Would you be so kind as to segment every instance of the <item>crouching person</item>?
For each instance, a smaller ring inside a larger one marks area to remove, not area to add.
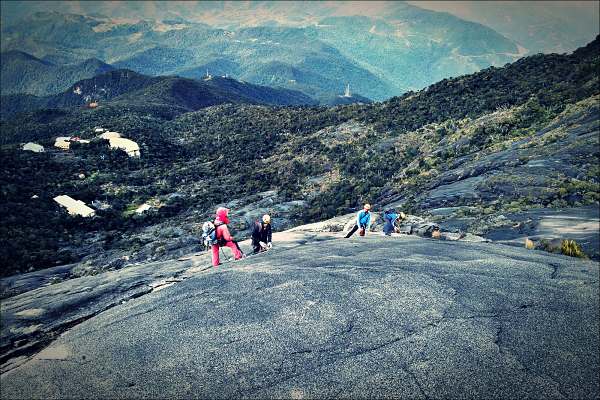
[[[383,229],[384,234],[390,237],[392,233],[395,232],[395,226],[396,222],[400,216],[396,212],[394,209],[389,209],[385,211],[384,212],[384,218],[383,218],[385,222]]]
[[[253,254],[268,250],[272,248],[272,231],[270,223],[270,216],[267,214],[262,217],[262,222],[258,221],[255,222],[252,234],[252,238]]]
[[[234,240],[229,231],[227,225],[229,221],[228,217],[229,209],[223,207],[219,207],[216,212],[216,218],[214,223],[215,227],[216,237],[218,243],[212,245],[212,263],[216,268],[220,263],[219,255],[220,247],[225,246],[230,248],[236,260],[242,259],[243,255],[239,246]]]
[[[370,204],[366,203],[368,204],[364,204],[363,210],[357,213],[356,223],[353,227],[347,234],[344,238],[348,238],[353,235],[356,231],[360,229],[359,234],[361,236],[365,236],[366,232],[368,232],[370,228],[371,222]]]

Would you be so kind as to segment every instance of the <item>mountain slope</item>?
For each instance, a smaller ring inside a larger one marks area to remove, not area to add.
[[[598,263],[486,243],[445,242],[412,237],[386,237],[374,234],[361,238],[343,239],[336,234],[305,231],[274,233],[274,248],[267,253],[208,269],[209,254],[192,253],[180,260],[136,264],[115,271],[63,281],[3,299],[1,352],[3,398],[109,398],[134,395],[139,398],[242,397],[277,398],[336,398],[342,392],[351,398],[459,397],[466,392],[477,398],[523,398],[532,396],[578,398],[597,398],[600,392],[598,352],[590,351],[599,345]],[[61,385],[46,384],[60,375]],[[32,335],[30,326],[45,326]],[[223,379],[223,374],[233,374],[237,379]]]
[[[127,70],[115,70],[75,83],[69,90],[57,95],[41,97],[26,95],[2,95],[1,117],[5,119],[20,112],[28,112],[46,108],[65,108],[85,105],[91,101],[102,102],[113,100],[118,103],[139,104],[159,104],[177,108],[179,113],[222,103],[238,103],[286,105],[316,104],[314,100],[300,92],[286,89],[277,89],[239,82],[233,79],[216,77],[200,81],[176,77],[150,77]]]
[[[561,53],[570,52],[587,43],[600,33],[598,21],[600,11],[600,7],[597,2],[566,2],[546,1],[524,2],[472,2],[466,7],[457,6],[451,2],[441,2],[413,2],[418,6],[451,13],[464,19],[481,23],[516,41],[529,50],[529,54],[544,53]]]
[[[150,85],[159,79],[146,76],[127,70],[112,70],[106,73],[76,82],[67,90],[59,94],[39,97],[35,96],[18,94],[2,96],[2,107],[0,111],[0,115],[5,119],[14,114],[21,112],[33,111],[38,109],[51,108],[61,108],[81,106],[93,101],[101,101],[108,100],[127,92],[136,90]]]
[[[340,50],[344,55],[353,57],[359,64],[382,79],[389,81],[400,93],[410,90],[418,89],[445,78],[475,72],[490,65],[503,65],[514,60],[518,50],[514,43],[490,29],[480,25],[467,23],[449,15],[441,13],[429,13],[418,8],[399,3],[390,11],[391,15],[388,19],[369,17],[331,17],[320,21],[318,26],[311,28],[319,38]]]
[[[115,68],[97,59],[88,59],[78,64],[66,65],[56,65],[46,60],[41,60],[29,54],[17,51],[9,51],[0,54],[1,74],[0,84],[2,95],[13,94],[28,94],[42,96],[60,93],[68,88],[75,82],[107,72]]]
[[[153,47],[153,48],[141,51],[128,58],[122,59],[113,64],[118,68],[134,70],[140,73],[150,75],[168,75],[180,70],[193,67],[194,53],[187,49],[181,49],[162,47]]]
[[[600,196],[598,176],[598,96],[599,39],[570,55],[537,55],[506,66],[440,82],[426,89],[381,103],[332,107],[273,107],[249,104],[223,104],[188,113],[186,107],[162,114],[159,104],[147,104],[141,94],[90,110],[76,108],[23,114],[0,125],[3,135],[2,185],[6,198],[1,235],[9,239],[2,258],[10,261],[2,270],[10,272],[89,257],[91,248],[105,247],[91,262],[101,267],[117,257],[128,256],[132,260],[167,257],[171,250],[194,242],[194,225],[211,217],[217,204],[234,209],[232,229],[244,236],[259,213],[273,213],[276,230],[353,211],[363,201],[371,202],[376,210],[391,204],[414,214],[429,214],[457,228],[485,236],[500,228],[516,234],[537,231],[530,210],[545,209],[547,213],[597,206]],[[95,125],[118,131],[140,143],[142,158],[130,161],[120,152],[110,152],[102,143],[73,147],[68,157],[49,152],[37,154],[17,150],[18,143],[31,140],[52,146],[53,138],[66,132],[93,139]],[[51,196],[67,193],[88,203],[100,199],[112,205],[110,210],[98,210],[98,218],[89,222],[69,219],[53,206]],[[148,215],[138,216],[130,212],[145,202],[160,205]],[[164,91],[158,103],[180,102],[176,92]],[[29,237],[45,237],[33,247]],[[585,247],[590,256],[598,257],[591,247]]]
[[[230,78],[213,77],[201,81],[176,77],[163,77],[159,82],[141,89],[127,93],[115,98],[115,102],[134,103],[143,99],[144,102],[171,105],[185,108],[190,111],[223,103],[236,103],[282,105],[305,105],[316,104],[314,100],[300,92],[284,89],[279,89],[243,83]]]
[[[311,97],[322,98],[341,91],[347,82],[352,82],[358,93],[370,94],[377,98],[386,98],[388,91],[388,84],[330,46],[317,39],[314,34],[305,29],[291,28],[256,27],[243,29],[235,33],[217,29],[213,29],[207,38],[198,38],[188,47],[184,49],[158,46],[131,54],[116,61],[116,65],[153,75],[176,75],[189,76],[190,71],[201,71],[195,78],[205,74],[207,68],[211,74],[229,74],[233,77],[260,85],[274,86],[303,91]],[[182,30],[171,34],[181,36],[173,42],[179,43],[188,41],[187,34]],[[216,63],[217,69],[210,69]]]

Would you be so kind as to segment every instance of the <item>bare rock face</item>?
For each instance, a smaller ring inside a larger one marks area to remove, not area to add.
[[[295,230],[275,234],[272,251],[210,269],[207,255],[192,255],[176,260],[130,267],[62,282],[2,300],[2,398],[218,398],[433,397],[514,398],[535,397],[596,398],[600,395],[599,314],[599,263],[496,244],[426,239],[411,235],[387,237],[377,233],[344,239],[343,234]]]
[[[422,237],[454,241],[459,240],[473,242],[491,242],[489,240],[477,235],[460,231],[456,229],[449,230],[429,219],[413,215],[405,215],[405,218],[400,218],[396,221],[395,226],[397,230],[392,235],[396,236],[401,235],[414,235]],[[316,223],[304,225],[290,229],[290,231],[317,232],[347,232],[352,229],[356,222],[356,213],[336,217]],[[372,233],[382,233],[385,222],[383,218],[383,213],[377,212],[372,212],[370,231]],[[436,235],[433,231],[438,231]]]

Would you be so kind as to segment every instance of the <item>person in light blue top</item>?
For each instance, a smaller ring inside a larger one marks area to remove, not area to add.
[[[399,216],[394,209],[389,209],[384,212],[384,218],[383,216],[385,223],[383,229],[385,235],[390,236],[395,231],[395,227],[394,225]]]
[[[360,228],[360,236],[364,236],[369,229],[371,224],[371,215],[370,210],[371,206],[367,202],[359,213],[358,211],[356,223],[353,227],[344,238],[348,238],[351,236]]]

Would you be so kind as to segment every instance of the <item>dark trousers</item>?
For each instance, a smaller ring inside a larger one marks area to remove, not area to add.
[[[234,243],[236,247],[242,255],[244,254],[237,241],[232,242]]]
[[[260,246],[254,246],[253,249],[253,254],[257,254],[265,250],[259,245]]]
[[[259,243],[259,240],[254,240],[253,238],[252,242],[253,250],[253,254],[257,254],[263,250]]]
[[[351,236],[359,229],[358,225],[354,225],[353,227],[348,233],[345,237],[345,238],[349,238]]]

